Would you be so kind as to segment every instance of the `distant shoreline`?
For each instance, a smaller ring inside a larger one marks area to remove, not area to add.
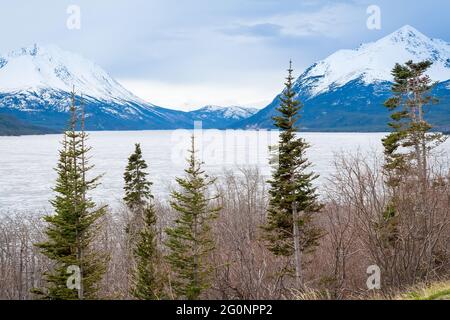
[[[168,131],[185,130],[192,131],[197,129],[187,128],[180,128],[178,129],[153,129],[131,130],[87,130],[86,133],[93,133],[124,132],[155,132],[162,131],[166,132]],[[389,131],[381,131],[377,130],[371,131],[364,131],[352,130],[346,131],[342,130],[336,131],[311,131],[305,130],[303,131],[298,131],[298,133],[319,134],[331,134],[329,133],[344,134],[353,133],[358,134],[385,133],[389,133]],[[63,134],[63,131],[59,131],[57,132],[34,133],[12,134],[4,134],[0,131],[0,137],[12,137],[35,136],[58,135]],[[249,132],[266,131],[276,130],[274,129],[201,129],[204,131],[218,131],[222,132],[231,131],[247,131]],[[450,135],[450,132],[446,132],[445,135]]]

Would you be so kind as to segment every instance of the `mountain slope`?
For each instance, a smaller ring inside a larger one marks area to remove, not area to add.
[[[171,129],[181,126],[188,126],[190,121],[188,116],[184,112],[168,110],[154,106],[138,98],[128,91],[98,66],[90,61],[78,55],[64,51],[54,46],[47,47],[34,45],[30,48],[24,48],[12,52],[0,58],[0,110],[4,113],[8,113],[33,124],[60,130],[66,126],[72,88],[78,93],[77,100],[83,95],[88,120],[86,124],[88,130],[164,129]]]
[[[124,88],[96,64],[76,54],[62,50],[55,46],[38,46],[36,43],[34,46],[10,52],[7,56],[0,57],[0,87],[2,92],[33,92],[38,94],[44,89],[50,88],[56,91],[70,92],[74,87],[88,97],[98,100],[120,103],[127,102],[133,102],[141,104],[146,104],[144,101],[138,98]]]
[[[239,107],[219,108],[213,112],[208,107],[192,112],[186,112],[162,108],[146,102],[134,95],[123,87],[106,72],[94,63],[76,54],[64,51],[55,46],[41,46],[35,45],[29,48],[23,48],[0,57],[0,111],[32,124],[58,130],[65,128],[67,124],[69,107],[71,102],[71,92],[74,87],[79,101],[83,97],[87,119],[85,127],[89,130],[138,130],[192,128],[195,120],[203,119],[205,128],[224,128],[230,124],[252,114]]]
[[[429,74],[433,80],[443,82],[434,90],[440,99],[440,103],[430,109],[429,120],[443,130],[450,127],[449,91],[450,67],[450,45],[441,40],[430,39],[412,27],[407,25],[377,42],[366,44],[355,50],[341,50],[322,61],[316,63],[306,70],[296,81],[294,87],[296,97],[304,103],[302,124],[303,130],[312,131],[378,131],[387,129],[387,123],[389,116],[382,103],[391,95],[390,87],[392,80],[391,71],[396,62],[403,63],[409,60],[418,61],[428,59],[434,62]],[[272,117],[280,103],[278,95],[271,104],[255,115],[234,125],[235,127],[254,128],[272,128]]]
[[[18,120],[18,119],[11,115],[1,114],[0,112],[0,136],[7,136],[30,135],[34,135],[43,134],[56,133],[56,132],[47,128],[40,127],[31,125]]]
[[[225,129],[237,122],[248,118],[253,115],[257,113],[258,109],[252,108],[246,108],[238,106],[223,107],[210,105],[193,111],[189,112],[190,117],[195,121],[202,121],[203,128],[208,129]]]

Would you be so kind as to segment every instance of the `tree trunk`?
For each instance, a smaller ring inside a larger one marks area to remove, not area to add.
[[[198,234],[198,219],[197,215],[194,215],[193,235],[194,241],[194,247],[193,245],[194,253],[194,258],[193,256],[194,264],[194,273],[193,277],[194,285],[197,289],[199,286],[199,269],[198,248],[197,244]],[[193,297],[193,300],[197,300],[198,296],[194,296],[196,297]]]
[[[298,222],[299,220],[299,215],[297,210],[297,206],[294,202],[293,207],[293,234],[294,248],[295,270],[296,282],[298,289],[299,289],[303,288],[302,265],[302,254],[300,246],[300,234]]]

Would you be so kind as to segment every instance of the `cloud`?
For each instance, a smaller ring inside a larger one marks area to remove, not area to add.
[[[210,103],[219,104],[247,104],[272,98],[282,90],[287,61],[294,59],[296,72],[300,74],[304,68],[342,48],[354,48],[362,42],[373,41],[405,24],[411,24],[423,32],[446,40],[450,39],[450,23],[444,14],[450,10],[450,1],[439,0],[417,1],[413,4],[406,0],[228,0],[224,1],[198,0],[115,0],[75,0],[36,0],[3,1],[0,13],[0,29],[4,30],[0,44],[0,54],[34,43],[55,44],[66,50],[78,53],[95,62],[116,78],[130,80],[127,84],[132,91],[152,102],[164,106],[193,106]],[[382,9],[382,31],[371,31],[366,28],[366,8],[372,4],[378,4]],[[81,30],[68,30],[66,26],[67,8],[71,4],[78,4],[81,8]]]
[[[266,106],[280,90],[279,88],[273,88],[270,83],[260,83],[246,84],[240,83],[217,86],[213,84],[205,83],[168,83],[160,81],[125,79],[119,79],[119,82],[138,96],[156,105],[173,108],[186,111],[196,109],[210,104],[214,105],[229,106],[237,105],[261,108]]]
[[[240,36],[259,37],[265,38],[266,37],[270,37],[279,36],[281,32],[282,28],[281,26],[276,24],[270,23],[259,23],[261,24],[248,25],[244,25],[240,24],[232,27],[223,29],[223,33],[234,36],[236,35]]]
[[[289,37],[303,37],[322,36],[336,38],[351,32],[356,25],[365,28],[366,10],[366,5],[350,3],[335,3],[316,8],[307,8],[297,12],[280,14],[269,16],[251,21],[243,22],[239,22],[237,27],[226,29],[227,34],[232,35],[262,37],[284,36]]]

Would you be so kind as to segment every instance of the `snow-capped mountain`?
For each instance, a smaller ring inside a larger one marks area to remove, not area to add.
[[[88,120],[86,124],[87,128],[93,130],[157,129],[172,129],[180,126],[185,127],[189,126],[189,119],[183,112],[175,111],[157,107],[140,99],[125,89],[106,72],[94,63],[76,54],[62,50],[55,46],[34,46],[13,51],[0,57],[0,112],[10,114],[23,121],[36,125],[56,129],[63,129],[67,124],[67,116],[72,88],[77,92],[77,101],[83,95]]]
[[[64,51],[54,46],[43,46],[35,45],[0,56],[0,113],[9,115],[26,124],[60,130],[66,126],[68,117],[67,111],[70,104],[70,93],[74,85],[77,94],[83,94],[88,119],[86,127],[90,130],[131,130],[193,128],[193,121],[202,120],[204,128],[272,128],[272,118],[280,102],[278,95],[269,106],[260,111],[238,107],[207,106],[191,112],[185,112],[158,107],[137,97],[123,87],[101,68],[94,63],[76,54]],[[430,108],[429,121],[438,128],[449,131],[450,125],[450,44],[441,40],[429,38],[410,26],[406,26],[375,42],[362,45],[354,50],[341,50],[309,67],[297,80],[294,87],[298,97],[304,104],[301,123],[303,131],[386,131],[390,115],[382,103],[391,95],[390,90],[392,79],[391,71],[396,63],[403,63],[409,60],[420,61],[427,59],[434,63],[428,74],[433,80],[441,82],[435,89],[435,94],[440,100],[439,104]]]
[[[258,109],[254,108],[249,108],[238,106],[223,107],[219,106],[209,105],[193,111],[189,112],[193,119],[197,121],[200,120],[203,122],[203,128],[211,128],[224,129],[237,122],[241,120],[246,119],[258,112]]]
[[[62,50],[55,46],[46,46],[35,45],[14,51],[0,57],[0,113],[6,113],[20,120],[31,124],[60,130],[66,126],[68,117],[67,113],[69,109],[72,89],[75,88],[78,101],[82,94],[85,103],[87,119],[86,125],[89,130],[128,130],[192,128],[194,120],[202,119],[205,123],[205,127],[214,127],[223,128],[234,121],[240,120],[252,114],[236,107],[219,109],[214,112],[210,109],[198,110],[192,113],[167,109],[156,106],[139,98],[127,90],[99,66],[79,55]]]
[[[220,114],[223,118],[228,119],[238,120],[249,117],[256,113],[259,110],[255,108],[249,108],[238,106],[232,106],[226,107],[210,105],[191,112],[193,113],[197,113],[201,114],[201,117],[204,118],[209,114]]]
[[[351,81],[360,79],[365,84],[369,84],[393,80],[391,73],[393,66],[398,62],[430,60],[434,63],[428,73],[433,80],[440,81],[450,80],[450,44],[440,40],[430,39],[412,27],[407,25],[377,42],[365,44],[355,50],[341,50],[333,54],[324,60],[315,64],[302,75],[296,83],[300,86],[307,86],[311,97],[345,85]]]
[[[417,61],[430,60],[434,63],[427,74],[434,80],[442,83],[435,89],[441,99],[441,103],[430,110],[430,115],[437,126],[450,126],[450,118],[448,82],[450,78],[450,44],[441,40],[429,38],[411,26],[405,26],[393,33],[375,42],[362,45],[355,50],[340,50],[325,59],[314,64],[305,71],[296,81],[294,87],[298,97],[304,104],[302,124],[305,130],[385,130],[388,119],[388,114],[383,105],[384,100],[390,95],[390,86],[393,79],[391,72],[396,63],[404,63],[410,60]],[[270,105],[255,115],[236,125],[250,128],[272,127],[271,117],[279,105],[279,95]]]
[[[70,92],[74,86],[78,92],[82,92],[86,97],[98,100],[108,101],[121,103],[128,102],[133,102],[142,104],[146,104],[144,101],[138,98],[124,88],[102,69],[92,62],[76,54],[64,51],[55,46],[39,46],[36,44],[31,47],[13,51],[5,56],[0,56],[0,92],[27,92],[39,94],[43,90],[49,89]]]

